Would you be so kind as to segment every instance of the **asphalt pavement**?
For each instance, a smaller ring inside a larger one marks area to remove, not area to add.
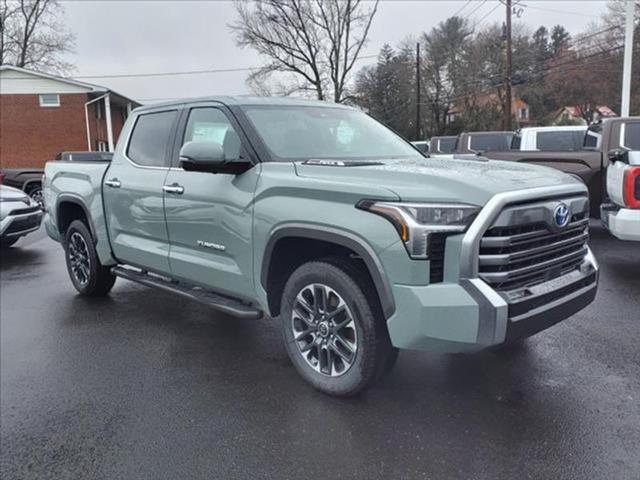
[[[467,355],[443,355],[404,351],[391,375],[359,398],[345,400],[330,398],[311,389],[294,371],[282,345],[278,325],[275,320],[245,321],[221,315],[207,307],[119,279],[109,298],[94,300],[78,297],[67,276],[62,249],[39,232],[20,241],[17,247],[2,252],[0,278],[0,478],[4,479],[354,479],[640,479],[640,245],[615,240],[595,225],[590,242],[601,265],[600,289],[595,302],[576,316],[528,340],[520,349]]]

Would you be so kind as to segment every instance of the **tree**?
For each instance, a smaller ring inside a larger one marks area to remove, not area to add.
[[[564,48],[566,48],[570,40],[570,34],[563,26],[559,25],[555,25],[552,29],[551,34],[551,51],[554,56],[558,55]]]
[[[465,78],[463,68],[464,56],[473,33],[466,20],[460,17],[453,16],[440,23],[429,32],[422,35],[422,41],[424,48],[423,70],[422,74],[424,91],[423,95],[428,105],[431,116],[430,121],[431,125],[430,133],[435,134],[441,133],[445,127],[448,112],[455,102],[455,96],[460,91],[461,85]]]
[[[397,53],[390,45],[385,44],[379,52],[377,65],[361,69],[356,78],[354,93],[354,102],[375,118],[407,138],[412,138],[415,131],[415,94],[414,89],[415,79],[413,53],[402,47]]]
[[[341,102],[348,98],[347,84],[354,66],[367,40],[368,33],[378,5],[378,0],[369,8],[365,8],[365,0],[257,0],[251,3],[237,0],[235,4],[239,19],[229,27],[235,32],[237,44],[243,47],[251,47],[269,59],[269,63],[251,75],[250,80],[256,82],[264,81],[277,71],[292,74],[298,82],[291,91],[314,91],[318,99],[323,100],[330,96],[336,102]]]
[[[57,0],[0,0],[0,64],[9,64],[21,67],[48,71],[54,73],[66,73],[73,67],[63,57],[65,53],[72,51],[74,40],[74,36],[66,30],[60,20],[63,10]]]

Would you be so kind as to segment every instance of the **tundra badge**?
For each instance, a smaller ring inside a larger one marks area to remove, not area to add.
[[[201,240],[197,240],[197,245],[201,247],[213,249],[221,251],[225,251],[226,250],[226,246],[219,244],[214,243]]]

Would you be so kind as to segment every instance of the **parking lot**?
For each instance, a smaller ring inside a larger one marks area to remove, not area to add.
[[[108,299],[88,300],[78,296],[68,280],[61,248],[39,232],[2,253],[0,330],[1,476],[7,479],[68,478],[152,478],[472,478],[593,478],[628,479],[640,477],[640,246],[615,240],[594,223],[591,244],[602,268],[599,295],[591,306],[565,322],[534,337],[519,350],[461,355],[440,355],[403,351],[393,374],[359,398],[341,401],[313,391],[294,371],[281,344],[279,328],[275,320],[240,321],[177,297],[119,280]]]

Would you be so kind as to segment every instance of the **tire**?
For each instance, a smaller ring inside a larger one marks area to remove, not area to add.
[[[43,190],[41,184],[37,184],[28,188],[26,193],[30,196],[31,199],[35,201],[42,207],[44,206],[44,201]]]
[[[110,268],[100,264],[95,247],[92,236],[85,223],[79,220],[75,220],[70,225],[65,234],[65,241],[64,246],[67,269],[71,280],[75,288],[81,295],[94,297],[106,295],[113,287],[116,277],[110,273]]]
[[[13,237],[15,238],[4,239],[0,240],[0,248],[8,248],[12,246],[18,241],[20,237]]]
[[[376,293],[369,280],[361,271],[343,259],[329,258],[324,260],[305,263],[293,272],[286,284],[283,292],[280,317],[285,345],[290,359],[301,376],[315,388],[330,395],[344,397],[356,395],[374,382],[393,366],[397,353],[391,344]]]

